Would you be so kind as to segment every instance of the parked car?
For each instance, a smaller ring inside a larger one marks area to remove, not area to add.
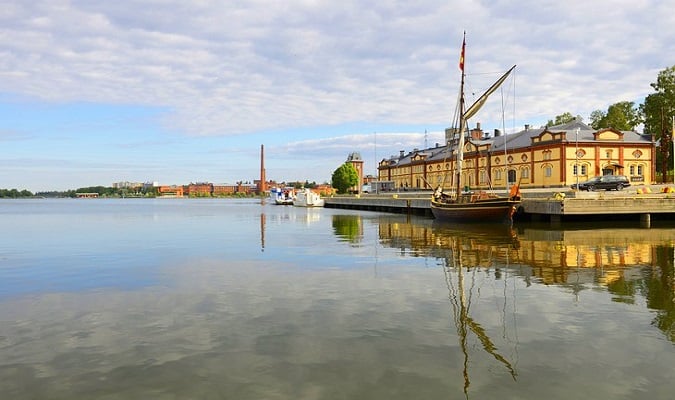
[[[601,189],[608,190],[622,190],[626,187],[630,186],[630,183],[627,177],[623,175],[606,175],[595,177],[578,184],[578,190],[592,191]],[[577,183],[570,186],[573,189],[577,189]]]

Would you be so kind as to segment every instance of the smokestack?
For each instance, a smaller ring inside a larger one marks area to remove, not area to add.
[[[404,157],[405,152],[404,150],[400,150],[400,156],[401,158]]]
[[[261,160],[260,169],[260,192],[261,194],[265,192],[266,190],[266,176],[264,162],[264,145],[261,144],[261,151],[260,156]]]

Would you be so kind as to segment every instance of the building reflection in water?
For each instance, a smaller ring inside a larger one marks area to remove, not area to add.
[[[426,257],[447,260],[454,246],[462,245],[461,265],[494,271],[497,280],[504,271],[517,276],[529,285],[556,285],[567,289],[575,298],[581,291],[602,288],[612,294],[612,301],[632,303],[644,298],[649,308],[656,311],[653,324],[675,343],[675,278],[673,263],[675,256],[675,228],[655,228],[647,229],[586,225],[582,227],[553,228],[548,226],[518,225],[513,227],[472,225],[464,226],[441,224],[429,219],[391,215],[378,215],[370,220],[378,226],[379,241],[382,246],[399,249],[401,253],[414,257]],[[364,219],[361,215],[333,215],[334,234],[345,242],[358,243],[363,239]]]
[[[384,217],[378,220],[380,244],[396,248],[410,256],[423,256],[440,260],[443,267],[459,341],[464,357],[464,390],[467,398],[470,383],[467,339],[472,335],[476,343],[473,347],[480,347],[515,380],[517,376],[517,340],[504,340],[509,334],[500,335],[501,346],[496,346],[491,337],[472,313],[472,302],[478,302],[479,292],[474,286],[477,273],[493,275],[494,281],[503,280],[506,289],[507,280],[519,279],[527,285],[553,285],[565,288],[576,300],[580,292],[586,290],[605,290],[611,294],[612,301],[630,303],[645,301],[648,307],[655,311],[652,322],[668,340],[675,342],[675,278],[673,263],[675,256],[675,228],[654,228],[650,229],[601,227],[577,229],[564,229],[536,226],[520,226],[516,229],[506,226],[448,225],[425,219]],[[509,306],[505,288],[503,310],[512,310],[511,330],[517,328],[515,304]],[[509,345],[513,347],[509,355],[502,354],[497,349]],[[510,336],[517,338],[517,331]],[[504,314],[504,323],[509,318]],[[513,304],[516,296],[514,288]]]

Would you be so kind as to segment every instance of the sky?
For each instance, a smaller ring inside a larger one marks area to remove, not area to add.
[[[659,72],[675,64],[675,0],[460,1],[244,0],[130,0],[108,1],[74,0],[3,0],[0,15],[0,187],[36,191],[64,190],[122,182],[155,182],[166,185],[208,181],[216,184],[252,181],[260,176],[260,149],[264,144],[266,177],[278,181],[330,182],[331,175],[353,151],[361,154],[366,174],[376,174],[377,162],[403,151],[443,144],[444,129],[452,125],[460,84],[459,56],[464,31],[466,35],[466,97],[469,104],[514,64],[517,69],[470,122],[487,130],[520,131],[525,124],[538,127],[566,111],[588,120],[591,112],[624,100],[642,104]]]

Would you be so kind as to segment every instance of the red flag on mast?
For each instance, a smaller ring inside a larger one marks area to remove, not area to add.
[[[464,35],[462,46],[459,62],[459,67],[462,72],[464,72],[464,64],[465,46],[465,37]]]

